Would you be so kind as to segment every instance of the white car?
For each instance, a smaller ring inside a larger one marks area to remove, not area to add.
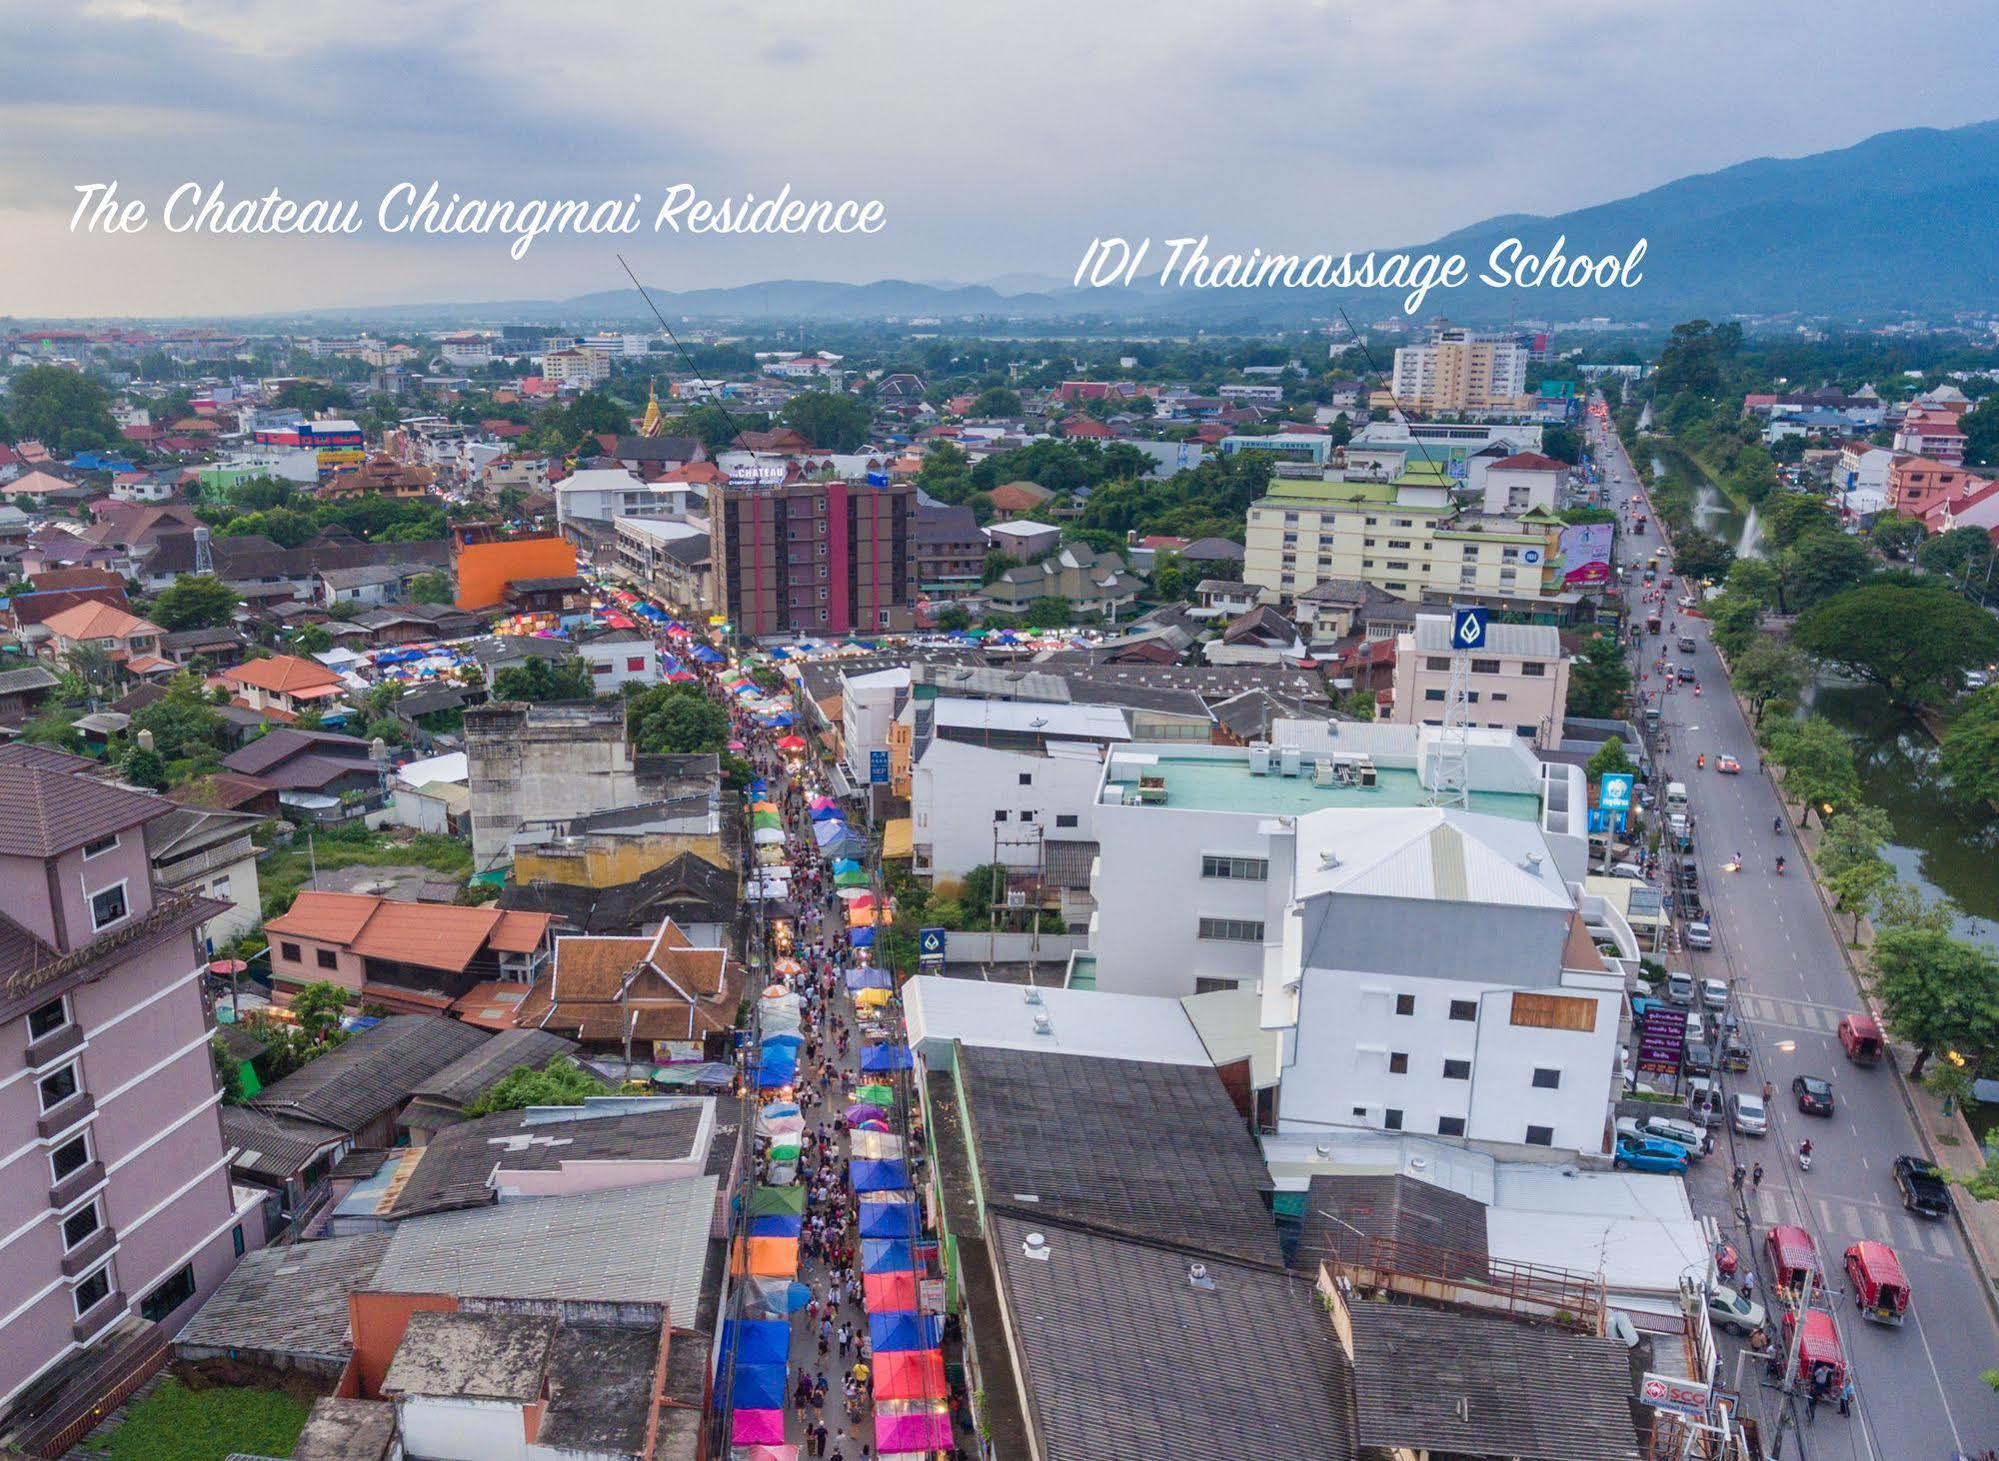
[[[1710,1290],[1707,1300],[1707,1307],[1711,1323],[1738,1335],[1746,1335],[1765,1327],[1766,1313],[1763,1306],[1726,1287],[1717,1287]]]
[[[1684,934],[1684,939],[1688,948],[1701,951],[1712,950],[1713,940],[1711,925],[1705,921],[1695,921],[1687,925]]]
[[[1700,994],[1702,1003],[1710,1010],[1717,1011],[1725,1010],[1729,1000],[1729,990],[1727,982],[1717,977],[1709,976],[1700,980]]]
[[[1637,881],[1644,881],[1644,873],[1642,867],[1637,863],[1626,861],[1621,861],[1612,865],[1610,869],[1610,877]]]
[[[1768,1114],[1759,1094],[1740,1092],[1732,1096],[1729,1103],[1732,1124],[1737,1132],[1746,1135],[1762,1136],[1768,1133]]]

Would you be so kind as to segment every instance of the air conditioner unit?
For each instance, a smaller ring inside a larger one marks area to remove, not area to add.
[[[1248,763],[1250,774],[1258,776],[1268,776],[1271,770],[1272,750],[1267,743],[1252,743],[1248,748]]]
[[[1298,777],[1302,770],[1302,753],[1297,746],[1285,746],[1278,749],[1278,755],[1281,774],[1286,777]]]

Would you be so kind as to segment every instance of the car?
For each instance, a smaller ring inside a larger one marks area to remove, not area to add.
[[[1738,759],[1731,755],[1723,754],[1716,758],[1716,770],[1723,774],[1739,774],[1742,768]]]
[[[1947,1181],[1938,1175],[1936,1167],[1925,1158],[1905,1154],[1895,1158],[1892,1167],[1893,1176],[1901,1195],[1905,1209],[1923,1217],[1940,1218],[1949,1216],[1953,1210],[1953,1201]]]
[[[1612,865],[1609,873],[1610,877],[1636,881],[1645,881],[1645,876],[1642,868],[1637,862],[1621,861]]]
[[[1688,948],[1702,951],[1711,950],[1713,946],[1712,926],[1705,920],[1697,920],[1688,924],[1684,932],[1684,940]],[[1683,911],[1693,911],[1689,908]]]
[[[1675,1143],[1658,1139],[1621,1135],[1617,1140],[1614,1153],[1614,1165],[1617,1169],[1684,1176],[1690,1163],[1687,1151]]]
[[[1719,1085],[1711,1075],[1691,1078],[1686,1084],[1686,1094],[1689,1119],[1703,1126],[1710,1127],[1720,1124],[1723,1106]]]
[[[1729,1098],[1729,1107],[1731,1123],[1737,1132],[1745,1135],[1762,1136],[1768,1133],[1768,1114],[1760,1096],[1753,1093],[1739,1092]]]
[[[1691,665],[1681,665],[1677,667],[1676,674],[1678,681],[1682,683],[1692,683],[1696,678],[1696,673]]]
[[[1765,1327],[1767,1315],[1762,1305],[1726,1287],[1710,1290],[1706,1301],[1710,1322],[1714,1325],[1739,1335],[1746,1335]]]
[[[1676,877],[1679,885],[1690,891],[1697,890],[1699,885],[1698,863],[1693,856],[1684,856],[1676,865]]]
[[[1703,1043],[1689,1043],[1683,1048],[1682,1063],[1688,1075],[1699,1076],[1711,1075],[1714,1068],[1714,1058],[1708,1046]]]
[[[1696,1007],[1688,1011],[1685,1038],[1689,1043],[1704,1043],[1707,1035],[1707,1025],[1701,1010]]]
[[[1797,1075],[1790,1084],[1800,1113],[1811,1115],[1829,1117],[1833,1114],[1835,1105],[1833,1089],[1830,1083],[1822,1078],[1809,1075]]]
[[[1666,982],[1666,996],[1672,1003],[1682,1005],[1691,1005],[1696,997],[1697,987],[1692,975],[1678,971],[1668,971]]]
[[[1668,1141],[1685,1148],[1691,1157],[1698,1158],[1702,1153],[1707,1138],[1704,1129],[1688,1121],[1664,1115],[1649,1115],[1635,1120],[1635,1134],[1648,1139]]]
[[[1700,980],[1700,994],[1703,1005],[1710,1010],[1719,1011],[1726,1009],[1729,999],[1729,989],[1725,980],[1711,975]]]

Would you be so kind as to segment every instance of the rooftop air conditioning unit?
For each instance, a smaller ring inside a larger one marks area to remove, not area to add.
[[[1047,1013],[1043,1012],[1035,1015],[1033,1019],[1033,1027],[1036,1034],[1042,1036],[1052,1036],[1053,1031],[1051,1018]]]
[[[1278,752],[1281,774],[1286,777],[1297,777],[1302,773],[1302,754],[1297,746],[1282,746]]]
[[[1266,776],[1270,774],[1272,753],[1271,747],[1265,743],[1251,743],[1248,749],[1248,762],[1250,774],[1258,776]]]

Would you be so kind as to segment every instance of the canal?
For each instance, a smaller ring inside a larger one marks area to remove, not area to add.
[[[1963,912],[1959,935],[1999,951],[1999,862],[1999,822],[1983,806],[1964,807],[1951,796],[1938,765],[1937,746],[1924,728],[1895,709],[1875,687],[1824,681],[1811,692],[1812,708],[1853,739],[1863,799],[1887,813],[1894,827],[1894,842],[1883,851],[1900,878],[1930,898],[1949,897]]]
[[[1731,546],[1739,556],[1761,557],[1759,516],[1753,506],[1746,514],[1721,492],[1688,454],[1667,443],[1652,444],[1653,501],[1674,528],[1692,527]]]

